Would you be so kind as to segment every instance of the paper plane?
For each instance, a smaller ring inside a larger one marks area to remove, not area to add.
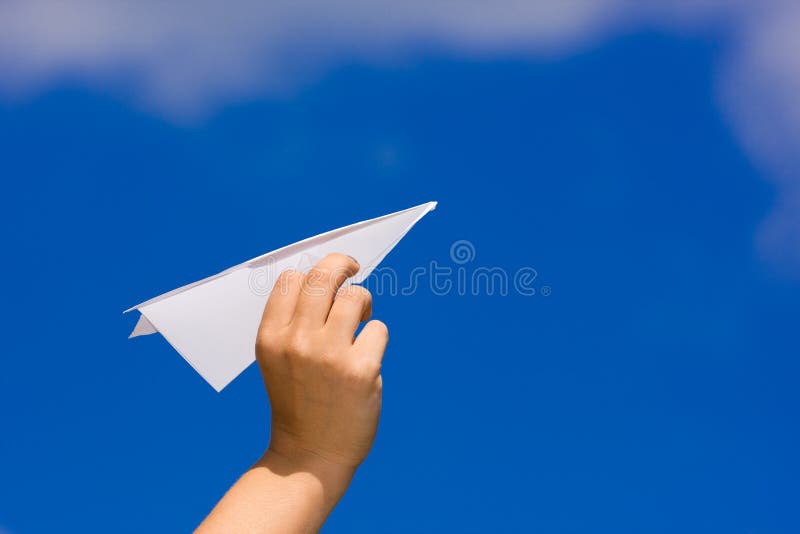
[[[298,242],[257,257],[202,280],[189,284],[137,305],[125,311],[137,310],[142,314],[129,337],[160,333],[191,366],[216,390],[220,391],[255,360],[255,343],[257,331],[266,301],[280,273],[288,269],[306,272],[320,259],[329,253],[337,252],[353,256],[361,266],[360,271],[346,283],[361,283],[417,222],[436,207],[437,202],[429,202],[415,207],[327,232]]]

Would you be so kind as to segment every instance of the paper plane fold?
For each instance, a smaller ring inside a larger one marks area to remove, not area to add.
[[[436,202],[429,202],[415,207],[327,232],[281,248],[235,266],[215,275],[174,290],[135,306],[126,311],[138,310],[141,314],[130,338],[159,332],[210,385],[219,392],[255,360],[255,340],[262,312],[270,292],[279,274],[288,269],[306,271],[327,254],[337,252],[350,255],[360,263],[362,269],[347,283],[361,283],[417,222],[436,207]]]

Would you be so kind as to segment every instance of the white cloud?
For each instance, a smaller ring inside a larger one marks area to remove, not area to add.
[[[479,0],[385,2],[298,0],[220,2],[216,0],[141,0],[132,3],[126,0],[7,0],[0,4],[0,65],[3,69],[1,82],[7,89],[28,90],[64,76],[80,77],[106,83],[118,81],[125,90],[135,85],[134,95],[170,114],[194,114],[249,93],[281,91],[337,62],[353,58],[377,62],[413,52],[421,44],[474,54],[524,49],[541,54],[583,42],[613,23],[612,9],[620,0],[541,2],[526,0],[501,0],[491,5]]]
[[[759,243],[765,253],[800,270],[800,54],[800,8],[795,0],[544,0],[409,0],[394,2],[351,0],[288,0],[221,2],[217,0],[72,0],[6,0],[0,3],[0,90],[10,96],[25,95],[65,78],[77,79],[122,93],[146,106],[175,118],[199,116],[225,103],[248,96],[281,93],[318,76],[331,66],[354,59],[379,63],[433,49],[473,57],[525,52],[532,57],[563,55],[593,45],[618,31],[651,27],[680,33],[714,31],[724,35],[727,48],[719,79],[720,102],[745,147],[781,192],[781,199],[764,226]]]
[[[776,205],[762,226],[758,241],[759,249],[778,267],[797,274],[800,270],[800,33],[800,3],[779,3],[771,9],[762,11],[743,21],[738,29],[737,39],[719,80],[721,101],[741,141],[765,176],[774,183],[779,193]]]

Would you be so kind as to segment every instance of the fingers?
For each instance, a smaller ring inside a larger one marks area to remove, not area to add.
[[[385,324],[378,320],[372,320],[366,324],[354,342],[354,349],[361,357],[369,360],[380,366],[388,341],[388,330]]]
[[[336,336],[344,341],[352,342],[356,331],[360,323],[368,320],[371,315],[372,299],[370,292],[364,287],[354,285],[341,289],[337,294],[326,322],[326,327]]]
[[[359,269],[359,264],[351,257],[341,254],[329,254],[324,258],[310,271],[303,278],[293,320],[304,326],[323,326],[330,312],[336,293],[346,279],[355,275]]]
[[[292,270],[288,270],[281,273],[277,280],[269,297],[262,316],[261,326],[269,329],[276,329],[287,325],[291,322],[301,290],[302,273]]]

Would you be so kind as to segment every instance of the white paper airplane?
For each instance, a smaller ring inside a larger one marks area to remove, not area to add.
[[[436,207],[437,202],[429,202],[415,207],[327,232],[284,247],[237,265],[215,275],[174,290],[135,306],[126,311],[138,310],[142,313],[130,338],[159,332],[211,386],[219,392],[255,360],[255,342],[258,327],[267,298],[279,274],[288,269],[306,271],[327,254],[337,252],[353,256],[362,268],[348,283],[361,283],[417,222]]]

